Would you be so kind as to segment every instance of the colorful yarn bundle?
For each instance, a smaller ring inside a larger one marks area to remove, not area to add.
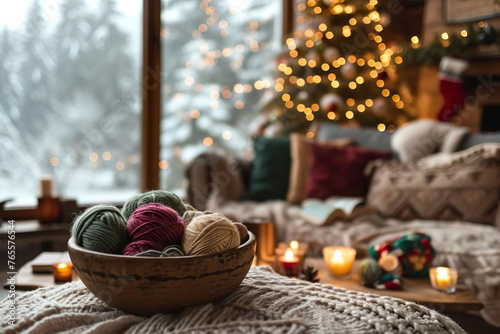
[[[204,255],[217,253],[226,250],[237,247],[240,243],[240,237],[238,230],[232,222],[224,216],[220,214],[208,214],[195,217],[187,227],[184,234],[182,245],[184,250],[187,255]]]
[[[430,242],[431,240],[430,236],[423,233],[416,232],[399,237],[389,241],[382,242],[381,244],[373,246],[368,250],[371,257],[377,260],[389,254],[395,255],[401,264],[403,273],[404,276],[421,278],[428,277],[430,265],[436,253]]]
[[[124,205],[122,209],[123,216],[128,220],[136,209],[143,205],[151,203],[157,203],[171,208],[175,210],[181,217],[186,211],[186,206],[179,197],[175,194],[167,191],[158,190],[151,191],[131,197]]]
[[[157,203],[149,203],[141,206],[133,212],[128,221],[127,225],[129,237],[132,242],[123,250],[123,255],[134,255],[151,249],[162,251],[165,247],[173,245],[180,245],[185,228],[182,219],[174,209]]]
[[[77,244],[89,250],[105,253],[114,254],[121,254],[128,242],[126,221],[119,209],[111,205],[96,205],[86,210],[79,216],[75,220],[71,229],[71,233]]]
[[[193,255],[204,255],[213,254],[236,247],[248,240],[248,230],[243,224],[234,223],[223,215],[207,211],[202,212],[183,202],[178,196],[167,191],[155,190],[132,197],[124,205],[121,212],[116,207],[109,205],[97,205],[87,210],[75,220],[72,229],[72,234],[78,244],[87,249],[105,253],[142,256],[147,257],[163,257]]]

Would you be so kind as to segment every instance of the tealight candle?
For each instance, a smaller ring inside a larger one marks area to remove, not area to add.
[[[329,246],[323,248],[323,253],[324,259],[333,275],[339,278],[345,279],[350,277],[350,276],[356,255],[356,249],[347,247],[341,247]]]
[[[443,292],[448,293],[454,293],[456,290],[457,276],[457,272],[455,269],[444,267],[434,267],[430,268],[429,275],[430,275],[431,285],[436,289]]]
[[[294,240],[290,242],[280,242],[275,250],[276,258],[279,258],[278,259],[284,255],[287,250],[292,250],[294,256],[298,258],[300,266],[302,267],[304,266],[304,262],[308,248],[308,244],[306,243],[302,243],[295,240]]]
[[[60,283],[71,282],[72,280],[73,267],[71,263],[67,263],[61,262],[63,263],[58,263],[53,266],[53,274],[55,283]]]
[[[300,259],[294,255],[293,251],[292,249],[288,249],[285,253],[285,255],[279,258],[279,260],[284,269],[285,273],[285,275],[290,277],[294,277],[298,275],[298,271],[299,263]]]

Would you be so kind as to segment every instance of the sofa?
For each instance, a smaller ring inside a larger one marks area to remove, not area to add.
[[[362,195],[367,204],[376,208],[376,212],[360,216],[349,221],[338,220],[331,224],[317,226],[304,220],[301,215],[300,201],[308,196],[301,195],[298,202],[290,198],[290,193],[285,194],[277,192],[269,199],[261,198],[258,190],[256,200],[248,196],[258,161],[251,161],[214,151],[204,153],[193,160],[186,170],[188,200],[196,209],[220,212],[236,221],[243,221],[257,217],[273,220],[278,241],[298,240],[309,243],[311,255],[321,255],[322,246],[331,245],[347,245],[357,248],[360,255],[371,246],[393,237],[417,230],[430,235],[437,255],[432,264],[453,267],[459,271],[459,279],[476,292],[476,296],[486,306],[481,315],[490,323],[500,327],[500,298],[500,216],[498,208],[500,192],[499,133],[470,134],[466,129],[422,119],[394,132],[380,132],[375,129],[344,128],[328,123],[321,124],[315,136],[315,143],[336,141],[335,148],[325,147],[323,153],[342,151],[342,147],[355,147],[367,157],[366,151],[383,151],[383,160],[369,161],[364,168],[367,187]],[[293,159],[304,160],[285,152],[278,160],[276,150],[272,155],[281,165],[293,164]],[[264,181],[292,179],[292,173],[281,166],[282,173],[277,172]],[[311,168],[319,168],[328,156],[316,155]],[[254,139],[254,145],[258,156],[258,147],[265,146],[260,139]],[[328,179],[319,178],[317,185],[328,184]],[[311,184],[297,187],[311,192]],[[354,195],[364,190],[361,185]],[[337,177],[334,186],[341,183]],[[319,196],[327,196],[319,190]],[[339,192],[346,191],[340,186]],[[279,144],[281,149],[287,145]]]

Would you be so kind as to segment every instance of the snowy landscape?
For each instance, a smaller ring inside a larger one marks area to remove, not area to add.
[[[21,204],[33,203],[39,191],[38,179],[46,174],[53,177],[55,195],[92,201],[96,196],[119,202],[139,190],[141,122],[141,52],[142,24],[141,1],[89,0],[26,0],[0,4],[0,136],[2,143],[0,154],[0,200],[13,197]],[[182,175],[185,164],[197,154],[210,147],[219,147],[231,152],[243,152],[249,148],[249,135],[265,92],[265,86],[270,80],[275,64],[273,60],[280,48],[280,23],[276,18],[282,1],[203,1],[193,0],[177,1],[165,0],[162,4],[162,61],[161,188],[173,190],[182,188]]]

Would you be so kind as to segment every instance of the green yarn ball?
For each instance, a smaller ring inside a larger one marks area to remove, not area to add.
[[[75,220],[71,229],[71,233],[77,244],[88,250],[111,254],[121,254],[123,250],[128,243],[128,237],[126,221],[119,209],[111,205],[97,205],[87,209],[79,216]]]
[[[131,197],[124,205],[122,209],[122,213],[127,221],[134,211],[139,207],[146,204],[152,203],[156,203],[164,205],[173,209],[182,217],[186,211],[186,207],[182,200],[175,194],[167,191],[159,190],[154,190],[148,192]]]
[[[166,247],[163,251],[152,250],[148,250],[134,255],[134,256],[141,257],[174,257],[185,256],[185,254],[181,247],[180,247],[176,245]]]
[[[366,259],[362,260],[359,266],[358,273],[361,279],[363,285],[368,286],[373,286],[380,278],[383,274],[382,270],[378,264],[377,261],[371,258]]]

